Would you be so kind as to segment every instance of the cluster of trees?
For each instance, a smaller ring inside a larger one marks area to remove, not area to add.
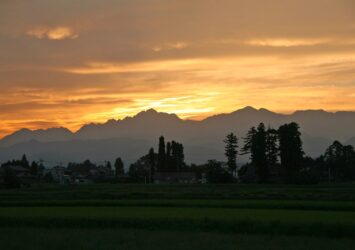
[[[157,160],[157,171],[162,172],[178,172],[182,170],[184,168],[185,164],[184,157],[185,159],[184,152],[184,148],[182,144],[174,141],[169,142],[165,143],[165,139],[162,135],[159,139],[158,157]],[[152,148],[150,154],[155,151]]]
[[[236,182],[236,179],[233,173],[234,170],[228,169],[230,168],[225,168],[224,163],[216,160],[209,160],[206,164],[198,165],[192,164],[191,167],[191,171],[193,171],[198,179],[202,179],[205,178],[208,183],[232,183]]]
[[[354,148],[350,145],[342,145],[339,141],[335,141],[332,145],[328,147],[324,155],[317,159],[315,161],[325,173],[328,169],[328,176],[329,180],[334,181],[350,181],[355,180],[355,153]]]
[[[89,160],[85,160],[85,161],[81,163],[77,163],[73,162],[68,163],[67,167],[68,171],[75,172],[79,174],[84,174],[98,167],[97,166],[97,165],[93,163]],[[111,168],[111,165],[112,164],[108,163],[110,166]]]
[[[29,170],[31,174],[36,176],[45,169],[41,160],[38,164],[38,162],[32,161],[32,163],[29,162],[26,155],[23,155],[21,159],[19,160],[13,160],[6,162],[1,165],[1,167],[6,169],[7,167],[12,166],[19,166]]]
[[[113,167],[110,161],[106,161],[104,165],[98,165],[94,163],[89,160],[87,160],[81,163],[76,163],[72,162],[67,165],[67,170],[70,172],[85,175],[91,171],[89,170],[103,171],[106,173],[111,172],[115,174],[113,175],[117,178],[121,178],[125,175],[124,164],[121,158],[119,156],[115,161]]]
[[[266,183],[270,182],[299,183],[312,183],[320,181],[348,181],[355,180],[355,152],[353,147],[349,145],[342,145],[340,142],[336,141],[328,148],[324,154],[315,159],[305,156],[302,145],[301,134],[299,124],[294,123],[284,124],[277,129],[271,128],[266,128],[264,124],[260,123],[257,127],[252,127],[248,132],[244,139],[244,144],[239,155],[250,154],[250,162],[241,167],[238,172],[241,181],[250,182]],[[230,174],[234,173],[237,166],[236,162],[238,154],[238,138],[233,134],[228,134],[225,140],[225,154],[227,158],[227,164]]]
[[[174,141],[169,142],[165,143],[165,139],[162,135],[159,139],[158,153],[155,153],[154,148],[150,149],[148,154],[142,157],[137,161],[130,166],[128,174],[132,180],[141,181],[152,183],[155,172],[177,172],[184,171],[188,168],[185,163],[184,147],[181,143]]]
[[[70,162],[67,166],[68,171],[85,174],[91,170],[99,169],[103,169],[114,170],[110,161],[105,161],[107,162],[103,165],[98,165],[94,163],[89,160],[85,160],[85,161],[81,163]],[[114,164],[115,176],[120,176],[125,174],[124,169],[124,164],[121,158],[120,157],[116,159]]]
[[[12,168],[11,169],[12,166],[21,167],[28,170],[28,172],[36,178],[38,178],[41,173],[43,172],[44,168],[43,164],[42,162],[38,163],[34,161],[30,163],[27,158],[24,154],[20,160],[14,160],[6,162],[1,165],[1,169],[3,170],[3,178],[4,186],[8,188],[15,188],[21,186],[21,182]]]
[[[257,127],[250,128],[244,140],[244,144],[241,150],[240,155],[250,154],[250,162],[239,170],[239,175],[242,176],[247,173],[247,168],[253,168],[255,176],[256,182],[263,183],[269,182],[270,180],[271,169],[281,165],[281,171],[284,178],[294,178],[298,173],[300,169],[304,153],[302,147],[301,135],[299,125],[296,123],[287,124],[280,126],[277,130],[273,128],[266,128],[264,124],[260,123]],[[237,168],[238,142],[238,138],[233,134],[228,134],[225,140],[225,154],[227,158],[227,164],[228,168],[233,175]]]

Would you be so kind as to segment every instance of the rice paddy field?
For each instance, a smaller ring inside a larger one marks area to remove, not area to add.
[[[302,186],[264,185],[100,185],[66,186],[35,186],[28,188],[9,190],[0,190],[0,249],[158,249],[312,249],[355,249],[355,183],[347,184],[329,184]]]

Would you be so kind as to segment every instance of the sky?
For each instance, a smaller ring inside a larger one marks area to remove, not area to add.
[[[175,113],[185,119],[202,119],[213,114],[230,112],[248,105],[284,113],[302,109],[355,110],[355,1],[349,0],[123,0],[0,0],[0,137],[22,128],[38,129],[63,126],[75,131],[83,124],[91,122],[103,122],[109,119],[119,119],[152,108],[162,112]]]

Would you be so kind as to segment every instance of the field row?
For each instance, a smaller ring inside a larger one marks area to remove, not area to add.
[[[118,229],[51,229],[31,228],[13,229],[9,228],[3,229],[0,228],[0,241],[3,249],[20,250],[24,250],[24,241],[26,245],[25,250],[60,250],[64,249],[69,250],[75,250],[79,249],[92,250],[122,249],[129,250],[154,250],[158,249],[181,250],[191,249],[208,250],[215,250],[219,249],[228,250],[276,250],[281,249],[298,250],[302,249],[313,250],[353,250],[355,245],[355,241],[351,239],[319,238],[299,236],[284,236],[280,235],[275,237],[269,235],[221,234],[210,232],[161,231]],[[19,234],[22,240],[13,240],[19,238]]]
[[[5,202],[18,201],[49,200],[117,200],[140,199],[160,199],[164,200],[171,199],[194,199],[233,200],[238,199],[245,200],[249,199],[254,200],[307,200],[312,201],[316,200],[339,201],[355,201],[355,184],[339,184],[317,185],[303,186],[281,185],[101,185],[76,186],[55,186],[41,185],[23,189],[15,190],[0,190],[0,201]]]
[[[317,211],[286,210],[270,209],[243,209],[207,208],[129,207],[26,207],[0,208],[0,227],[75,228],[122,228],[160,230],[199,231],[214,231],[228,233],[276,234],[340,237],[355,237],[355,212]]]
[[[161,199],[139,200],[141,199],[115,200],[82,200],[36,200],[14,201],[0,201],[0,207],[82,207],[144,207],[156,207],[179,208],[223,208],[246,209],[272,209],[295,210],[306,210],[329,211],[355,211],[355,202],[351,201],[321,201],[299,200],[228,200],[224,199],[220,200],[204,199],[200,200],[196,199],[169,199],[167,200]]]

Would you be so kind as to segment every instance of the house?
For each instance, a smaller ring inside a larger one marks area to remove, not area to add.
[[[154,182],[160,184],[179,183],[191,184],[196,183],[197,183],[197,181],[195,173],[191,172],[158,172],[154,174]]]

